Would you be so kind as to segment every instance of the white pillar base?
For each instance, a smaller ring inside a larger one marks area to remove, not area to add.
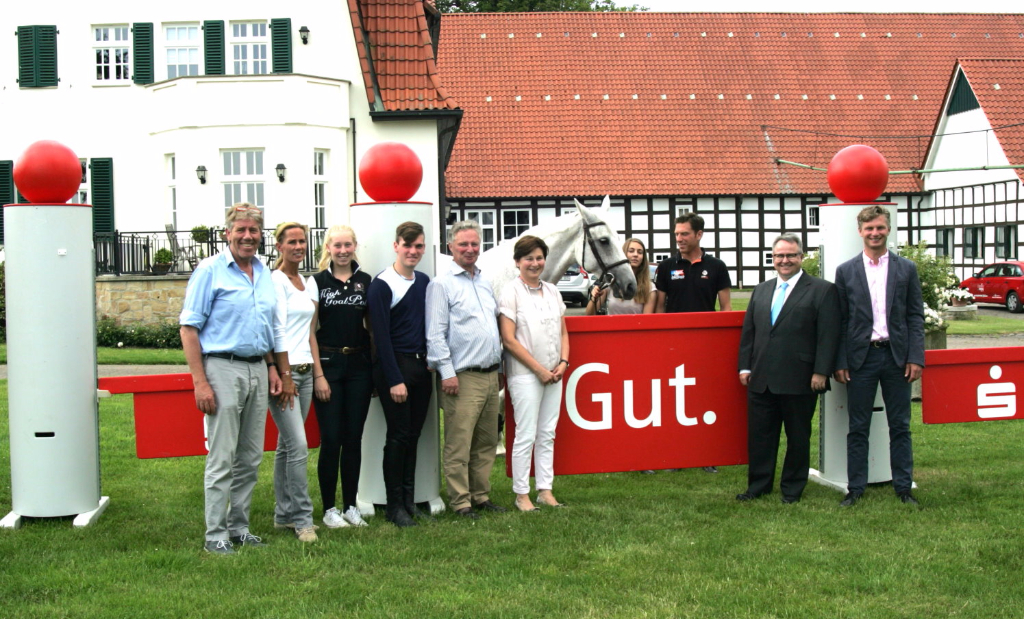
[[[430,507],[430,512],[433,516],[441,513],[445,511],[446,507],[444,501],[439,497],[429,499],[428,503]]]
[[[809,468],[809,481],[813,482],[845,494],[847,491],[847,482],[843,481],[835,481],[824,477],[823,473],[813,468]]]
[[[109,505],[110,501],[110,496],[102,496],[96,509],[76,515],[73,521],[73,526],[77,528],[85,527],[94,524]],[[23,516],[12,511],[0,520],[0,529],[19,529],[23,523]]]
[[[99,503],[96,509],[88,512],[82,513],[75,517],[72,525],[77,528],[85,527],[94,524],[109,505],[110,501],[110,496],[101,496]]]
[[[3,519],[0,519],[0,528],[11,529],[17,529],[21,527],[22,523],[22,516],[12,511],[6,515]]]

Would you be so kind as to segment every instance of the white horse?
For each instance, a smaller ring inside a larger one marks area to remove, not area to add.
[[[632,299],[636,292],[636,280],[632,269],[622,250],[618,235],[606,220],[610,207],[610,200],[607,195],[599,208],[587,208],[576,199],[577,212],[563,215],[528,229],[522,234],[536,236],[544,240],[549,249],[542,279],[556,284],[571,264],[579,264],[597,279],[608,274],[615,276],[611,287],[617,296],[626,300]],[[512,255],[516,239],[508,239],[480,255],[478,262],[481,271],[491,282],[495,295],[499,296],[504,286],[519,274]]]

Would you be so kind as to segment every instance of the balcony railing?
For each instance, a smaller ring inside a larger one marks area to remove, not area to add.
[[[224,248],[223,229],[212,228],[206,241],[199,242],[194,239],[190,230],[177,230],[130,232],[95,233],[94,240],[97,275],[134,275],[189,274],[203,258],[220,253]],[[299,270],[314,271],[319,259],[318,253],[323,242],[326,228],[312,228],[310,234],[306,257]],[[277,255],[273,229],[264,229],[258,256],[268,267],[272,267]],[[156,252],[164,248],[171,252],[173,258],[169,271],[154,270]]]

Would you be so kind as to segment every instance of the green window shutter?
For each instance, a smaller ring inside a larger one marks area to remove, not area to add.
[[[14,162],[10,160],[0,161],[0,244],[3,244],[3,212],[2,205],[15,203],[15,186],[13,180],[13,168]]]
[[[153,42],[154,36],[152,23],[135,23],[132,27],[134,63],[133,68],[133,83],[138,84],[150,84],[154,82],[154,55]]]
[[[93,196],[92,202],[93,210],[93,233],[112,233],[114,229],[114,198],[113,163],[111,158],[95,158],[90,161],[91,173],[91,188]]]
[[[20,87],[48,87],[57,86],[58,82],[57,67],[57,44],[56,40],[57,32],[56,26],[22,26],[18,26],[19,83]]]
[[[225,75],[225,53],[224,20],[214,20],[212,21],[204,21],[203,25],[204,39],[204,49],[205,75]]]
[[[291,22],[290,18],[271,19],[272,64],[272,73],[292,73],[292,41]]]

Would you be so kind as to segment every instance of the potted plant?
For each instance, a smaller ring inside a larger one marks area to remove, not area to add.
[[[165,274],[172,268],[174,260],[172,252],[166,248],[161,248],[155,253],[152,268],[153,272],[157,274]]]
[[[200,244],[208,242],[210,237],[210,231],[208,227],[204,225],[196,225],[191,230],[191,237],[193,241]]]

